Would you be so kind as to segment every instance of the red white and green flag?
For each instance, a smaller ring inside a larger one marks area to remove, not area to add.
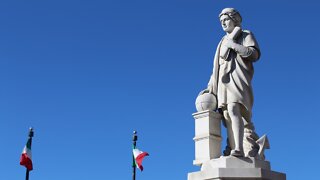
[[[22,152],[20,160],[20,165],[25,166],[29,171],[33,170],[32,158],[31,145],[31,138],[29,138]]]
[[[133,154],[136,167],[138,167],[142,172],[143,170],[142,162],[145,156],[149,156],[150,155],[146,152],[141,151],[138,149],[133,149]]]

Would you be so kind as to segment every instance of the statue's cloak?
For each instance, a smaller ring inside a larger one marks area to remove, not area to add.
[[[230,51],[226,60],[220,57],[220,50],[223,45],[223,39],[226,37],[223,37],[218,46],[214,58],[214,66],[212,75],[208,84],[209,87],[212,88],[214,94],[217,95],[218,107],[221,108],[226,105],[230,103],[239,103],[243,105],[251,114],[251,110],[253,105],[253,92],[251,82],[254,72],[253,63],[259,59],[260,55],[260,50],[258,44],[253,35],[250,31],[243,30],[239,37],[236,39],[236,43],[250,48],[253,51],[257,51],[254,53],[252,53],[247,56],[241,56],[233,50]]]

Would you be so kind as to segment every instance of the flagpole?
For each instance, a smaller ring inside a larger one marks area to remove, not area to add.
[[[34,137],[34,132],[32,127],[30,127],[29,132],[29,136],[28,134],[30,141],[30,146],[31,148],[32,140],[33,135]],[[26,180],[29,180],[29,171],[27,167],[26,172]]]
[[[26,173],[26,180],[29,180],[29,170],[27,168]]]
[[[133,155],[133,165],[132,163],[133,172],[132,179],[135,180],[136,178],[136,168],[135,159]],[[136,142],[138,138],[137,135],[137,131],[134,131],[133,134],[133,149],[137,148],[136,147]]]

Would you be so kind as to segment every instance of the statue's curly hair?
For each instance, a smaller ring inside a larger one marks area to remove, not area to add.
[[[226,15],[230,17],[230,19],[232,19],[235,23],[237,26],[241,26],[242,20],[242,18],[240,14],[236,9],[232,8],[227,8],[223,9],[219,15],[219,17],[220,19],[222,15]]]

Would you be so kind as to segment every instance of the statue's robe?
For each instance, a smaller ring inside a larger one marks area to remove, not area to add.
[[[223,59],[220,54],[223,44],[224,36],[217,47],[214,59],[214,66],[212,75],[208,84],[208,86],[217,97],[218,107],[219,108],[226,112],[227,104],[232,103],[239,103],[243,105],[241,110],[244,124],[244,138],[243,142],[244,152],[246,156],[256,156],[257,152],[259,148],[256,142],[259,138],[254,131],[254,127],[251,118],[253,102],[253,92],[251,83],[254,72],[253,62],[257,61],[260,56],[260,50],[258,44],[253,35],[250,31],[244,30],[235,41],[238,44],[248,47],[249,50],[247,54],[236,53],[234,50],[230,50],[226,59]],[[229,132],[230,130],[230,123],[224,114],[226,121]],[[228,131],[229,143],[234,141]],[[227,148],[232,148],[232,145],[229,144]]]
[[[253,62],[257,61],[260,56],[260,50],[257,42],[251,32],[244,30],[241,34],[236,40],[236,43],[250,48],[252,51],[256,51],[255,53],[251,53],[247,56],[242,56],[232,50],[230,50],[229,54],[226,59],[226,60],[220,57],[220,51],[223,41],[224,37],[220,42],[217,48],[214,59],[214,66],[212,75],[208,84],[209,87],[210,85],[213,89],[213,93],[217,95],[218,103],[218,107],[220,108],[230,103],[241,103],[250,113],[253,105],[253,92],[251,82],[254,72]]]

